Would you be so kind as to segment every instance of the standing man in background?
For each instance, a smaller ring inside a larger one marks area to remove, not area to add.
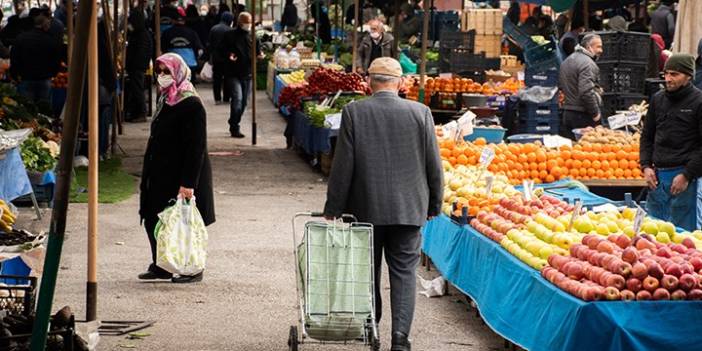
[[[353,214],[359,221],[374,224],[374,251],[376,318],[380,322],[382,312],[381,287],[381,274],[383,253],[389,269],[392,319],[392,351],[411,351],[409,336],[414,315],[416,292],[416,268],[418,264],[421,244],[420,229],[429,218],[439,215],[443,196],[443,172],[436,139],[433,118],[429,108],[422,104],[400,98],[398,92],[401,85],[402,70],[398,60],[384,57],[374,61],[368,69],[373,97],[349,104],[343,109],[342,120],[329,182],[324,214],[327,219],[339,218],[344,213]]]
[[[231,137],[236,138],[243,138],[246,136],[241,133],[240,126],[241,119],[247,105],[247,100],[252,84],[251,60],[263,57],[260,43],[256,43],[256,55],[252,51],[251,42],[252,29],[253,20],[250,13],[246,12],[241,12],[237,18],[238,28],[232,31],[225,33],[219,48],[227,61],[224,67],[224,71],[225,79],[231,90],[229,129]]]
[[[146,122],[146,105],[144,92],[145,88],[144,83],[146,70],[149,68],[149,64],[153,50],[153,45],[151,37],[146,25],[146,20],[144,16],[143,5],[140,3],[130,11],[128,22],[128,41],[126,57],[126,70],[129,78],[127,82],[126,91],[127,99],[125,120],[129,122]]]
[[[394,58],[396,55],[393,36],[390,34],[385,32],[384,25],[380,20],[374,19],[368,23],[370,27],[370,31],[368,35],[364,36],[358,48],[357,67],[358,73],[362,74],[366,74],[372,62],[376,59],[382,57],[390,57]]]
[[[651,17],[651,32],[654,34],[659,34],[664,40],[666,49],[670,48],[675,34],[675,17],[672,11],[672,7],[675,1],[671,0],[662,0],[660,5],[653,13]]]
[[[228,59],[220,48],[223,39],[226,33],[233,31],[232,25],[234,18],[231,12],[227,11],[222,14],[220,23],[211,28],[208,40],[208,51],[210,55],[210,62],[213,68],[213,77],[212,86],[215,104],[228,103],[231,97],[231,89],[224,79],[224,67],[227,63]],[[222,97],[222,87],[225,94]]]

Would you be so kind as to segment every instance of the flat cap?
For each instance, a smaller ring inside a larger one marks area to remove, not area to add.
[[[396,59],[388,57],[381,57],[374,60],[371,64],[368,70],[368,74],[377,74],[398,77],[402,77],[402,68],[400,64]]]

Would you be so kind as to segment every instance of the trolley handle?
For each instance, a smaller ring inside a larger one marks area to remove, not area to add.
[[[312,212],[300,213],[296,215],[299,216],[306,216],[318,218],[324,217],[324,213],[320,211],[310,211]],[[357,221],[356,217],[352,214],[343,214],[338,218],[343,220],[343,222],[348,223],[355,222]]]

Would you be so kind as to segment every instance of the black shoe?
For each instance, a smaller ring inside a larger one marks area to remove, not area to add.
[[[240,132],[230,132],[231,137],[234,138],[245,138],[245,135]]]
[[[171,273],[167,272],[156,272],[149,270],[147,270],[147,271],[138,275],[138,279],[143,280],[148,280],[167,279],[172,279],[173,275]]]
[[[392,344],[391,351],[411,351],[411,344],[409,340],[407,335],[401,332],[392,332]]]
[[[202,272],[200,273],[195,275],[189,276],[183,275],[176,277],[171,278],[172,283],[193,283],[202,281],[204,273]]]

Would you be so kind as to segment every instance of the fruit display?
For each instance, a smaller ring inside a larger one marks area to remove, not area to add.
[[[0,199],[0,230],[7,233],[12,232],[12,227],[16,220],[16,216],[9,206],[4,200]]]
[[[295,84],[291,84],[287,86],[282,89],[278,101],[280,106],[287,106],[292,109],[297,110],[302,110],[301,102],[302,104],[302,98],[310,95],[308,85],[305,81],[304,83]]]
[[[68,73],[66,72],[61,72],[51,79],[52,87],[53,88],[62,89],[66,89],[68,86]]]
[[[582,137],[578,140],[582,143],[602,144],[619,145],[638,145],[640,142],[640,134],[638,133],[631,134],[625,131],[619,130],[614,130],[600,126],[594,128],[590,127],[578,130]]]
[[[279,75],[280,79],[287,85],[297,84],[304,83],[305,81],[305,71],[303,70],[298,70],[293,72]]]
[[[468,207],[468,216],[475,216],[480,211],[491,211],[501,198],[516,196],[519,192],[510,184],[505,176],[495,176],[488,172],[481,173],[478,167],[461,165],[455,167],[451,166],[448,162],[444,161],[444,200],[442,208],[442,212],[448,215],[452,213],[453,205],[456,204],[456,209],[454,215],[460,216],[464,207]],[[487,176],[492,177],[492,183],[488,195],[487,182]]]
[[[487,169],[493,173],[506,176],[512,184],[519,184],[526,179],[531,179],[538,183],[548,183],[567,178],[580,180],[599,179],[641,179],[642,175],[639,165],[639,144],[620,145],[600,144],[583,142],[572,146],[563,146],[558,149],[546,148],[541,143],[511,144],[486,144],[483,139],[472,142],[456,141],[444,139],[440,143],[440,152],[442,159],[446,160],[453,165],[476,165],[484,146],[495,150],[495,158]]]
[[[695,244],[687,237],[679,244],[670,243],[666,244],[656,242],[652,237],[646,234],[637,235],[632,239],[624,235],[611,235],[606,237],[590,234],[582,238],[581,243],[570,246],[570,256],[554,254],[548,258],[548,265],[541,270],[542,276],[563,290],[585,301],[612,300],[702,300],[702,251],[697,250]]]
[[[279,99],[279,104],[298,110],[302,110],[301,99],[305,97],[321,95],[334,94],[339,91],[350,92],[357,92],[361,94],[370,94],[370,90],[367,84],[359,74],[342,72],[329,68],[317,68],[307,79],[306,83],[295,84],[291,84],[282,89]]]
[[[428,104],[429,99],[433,94],[444,93],[450,94],[465,93],[477,93],[485,95],[510,95],[515,94],[523,87],[523,83],[512,78],[508,79],[503,82],[497,82],[491,81],[481,84],[467,78],[427,78],[425,82],[425,104]],[[419,101],[419,79],[413,78],[405,84],[412,84],[407,93],[407,98],[415,101]]]

